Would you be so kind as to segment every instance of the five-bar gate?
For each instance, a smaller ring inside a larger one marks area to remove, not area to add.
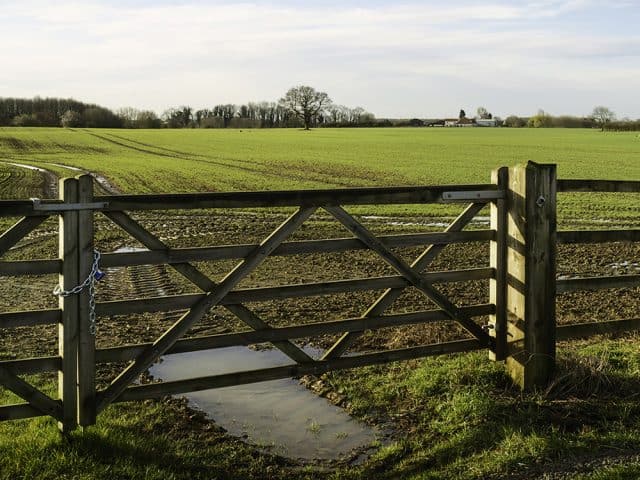
[[[493,174],[492,183],[479,185],[192,194],[94,196],[91,176],[61,180],[60,199],[36,201],[0,201],[0,216],[23,217],[0,237],[0,256],[52,215],[59,218],[59,260],[0,261],[0,275],[59,274],[60,290],[72,293],[60,296],[59,309],[0,313],[0,329],[56,323],[59,327],[59,350],[56,356],[0,361],[0,384],[25,400],[20,404],[0,406],[0,420],[46,415],[56,418],[64,431],[95,423],[96,415],[113,402],[137,400],[167,395],[448,353],[487,349],[494,360],[505,360],[513,379],[524,388],[545,384],[554,366],[556,336],[571,336],[555,326],[555,289],[580,288],[576,283],[555,282],[556,241],[577,241],[578,232],[556,232],[556,190],[586,189],[640,192],[640,182],[574,183],[556,181],[554,165],[531,164],[497,170]],[[210,209],[266,209],[277,207],[295,207],[295,211],[260,243],[173,249],[134,218],[129,212]],[[200,293],[94,303],[90,280],[81,291],[70,292],[95,273],[93,224],[96,215],[105,216],[148,250],[102,255],[101,267],[166,264],[198,288]],[[394,270],[395,275],[259,288],[239,288],[239,284],[270,256],[339,252],[368,248]],[[252,344],[269,342],[291,359],[291,365],[160,383],[138,384],[136,379],[164,354]],[[294,326],[273,328],[250,307],[251,302],[358,291],[379,289],[383,292],[360,316]],[[377,236],[343,207],[358,205],[416,204],[461,202],[465,209],[443,232]],[[347,351],[366,329],[454,320],[468,333],[468,338],[402,349],[347,355]],[[95,349],[95,316],[185,310],[179,319],[152,342]],[[428,268],[447,244],[480,241],[490,242],[490,267],[438,272]],[[246,331],[186,338],[186,332],[215,306],[222,306],[249,327]],[[351,237],[292,241],[288,238],[320,209],[351,233]],[[460,307],[442,293],[439,283],[489,279],[488,303]],[[405,313],[388,313],[389,307],[411,286],[439,308]],[[343,334],[320,359],[313,359],[291,340],[335,333]],[[25,374],[58,371],[58,397],[53,399],[24,378]],[[198,268],[195,262],[236,258],[238,263],[217,283]],[[127,363],[105,388],[96,389],[95,372],[97,363]],[[637,230],[603,233],[587,233],[589,241],[639,240]],[[488,203],[492,209],[490,229],[463,230]],[[393,252],[394,247],[426,246],[414,262],[408,263]],[[637,276],[619,280],[630,286],[640,284]],[[476,319],[488,316],[490,322],[484,326]]]

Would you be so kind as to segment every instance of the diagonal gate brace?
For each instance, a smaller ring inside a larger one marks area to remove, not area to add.
[[[341,207],[323,207],[341,223],[372,250],[376,253],[414,286],[420,290],[449,315],[451,319],[459,323],[485,346],[492,348],[494,339],[461,310],[422,278],[419,273],[394,254],[380,241]]]
[[[194,304],[191,309],[151,345],[144,350],[107,388],[98,395],[97,413],[98,413],[115,400],[141,374],[150,367],[153,362],[175,344],[175,342],[187,332],[193,323],[197,321],[216,305],[247,275],[261,264],[273,251],[281,243],[311,216],[317,207],[303,207],[293,214],[225,277],[214,290],[210,291],[204,298]]]
[[[151,250],[157,250],[170,251],[169,247],[158,238],[138,223],[122,212],[104,212],[110,219],[137,240]],[[190,263],[172,263],[168,265],[204,292],[208,292],[213,290],[219,285]],[[227,304],[223,306],[247,325],[255,330],[264,330],[272,328],[250,309],[240,304]],[[289,340],[273,341],[273,345],[297,363],[307,363],[315,361],[311,357]]]
[[[401,287],[386,290],[369,308],[361,317],[363,319],[384,314],[382,313],[397,300],[405,289],[405,287]],[[457,232],[462,230],[486,205],[483,203],[472,203],[443,231],[446,232]],[[345,333],[324,355],[322,359],[327,359],[340,357],[357,339],[363,333],[354,331]],[[418,272],[424,270],[444,249],[448,245],[444,244],[438,245],[431,245],[411,264],[411,268]]]
[[[28,383],[6,368],[0,368],[0,385],[2,385],[29,403],[33,407],[45,414],[51,416],[62,422],[62,407],[61,403],[52,399],[33,386]]]

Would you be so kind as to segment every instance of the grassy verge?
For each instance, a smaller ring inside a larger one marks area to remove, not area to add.
[[[330,374],[323,379],[348,402],[354,415],[388,426],[396,432],[393,442],[382,447],[362,466],[335,465],[330,469],[299,465],[295,462],[255,452],[251,447],[229,437],[201,415],[192,412],[179,400],[117,405],[106,410],[96,426],[61,439],[52,420],[38,419],[0,424],[0,479],[35,478],[208,478],[328,478],[333,479],[388,478],[442,479],[535,478],[545,473],[563,474],[573,472],[569,477],[547,477],[592,479],[637,478],[640,462],[634,455],[640,447],[640,404],[636,401],[640,387],[640,360],[635,337],[567,345],[560,350],[558,377],[547,390],[525,395],[513,389],[500,364],[490,363],[483,352],[434,358]]]

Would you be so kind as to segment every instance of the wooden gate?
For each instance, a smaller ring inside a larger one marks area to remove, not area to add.
[[[524,387],[543,384],[552,372],[555,346],[555,166],[530,164],[525,167],[496,169],[491,183],[479,185],[411,187],[236,193],[94,196],[92,178],[86,175],[61,181],[61,199],[37,201],[0,201],[0,217],[20,216],[24,217],[0,237],[0,256],[50,216],[59,217],[59,260],[0,261],[0,275],[60,274],[60,289],[70,291],[94,273],[94,216],[103,215],[145,247],[145,251],[102,254],[100,266],[167,265],[198,288],[200,293],[94,303],[88,283],[76,294],[60,297],[58,309],[0,313],[0,328],[59,324],[59,352],[57,356],[0,361],[0,384],[17,394],[26,403],[0,406],[0,420],[49,415],[57,419],[63,431],[95,423],[96,415],[113,402],[137,400],[173,394],[442,354],[487,349],[494,360],[506,360],[514,380]],[[266,209],[282,207],[296,209],[287,219],[259,243],[174,249],[134,218],[130,212],[217,209]],[[395,271],[394,275],[258,288],[238,288],[239,283],[271,256],[340,252],[368,248]],[[137,379],[163,354],[254,344],[269,342],[292,360],[290,365],[160,383],[136,384]],[[249,307],[250,302],[382,289],[383,293],[360,316],[310,324],[274,328]],[[459,203],[464,211],[442,232],[377,236],[344,208],[361,205],[420,204],[429,203]],[[363,332],[387,327],[443,321],[453,320],[465,329],[469,337],[447,342],[355,355],[344,355]],[[182,310],[186,312],[153,342],[95,349],[95,317]],[[465,242],[490,242],[490,267],[438,272],[428,269],[446,245]],[[246,331],[188,338],[184,334],[216,305],[224,307],[248,327]],[[461,308],[442,293],[436,283],[489,279],[488,302]],[[320,209],[351,233],[352,237],[291,241],[289,237]],[[408,287],[416,289],[439,308],[405,313],[387,313],[390,306]],[[318,359],[313,359],[291,340],[338,332],[343,336]],[[208,277],[194,262],[237,258],[238,262],[219,283]],[[21,375],[58,371],[58,399],[46,395]],[[129,362],[105,388],[96,389],[95,370],[97,363]],[[491,205],[491,228],[463,230],[483,207]],[[423,246],[427,247],[412,263],[405,262],[392,248]],[[489,324],[481,325],[476,318],[488,316]]]

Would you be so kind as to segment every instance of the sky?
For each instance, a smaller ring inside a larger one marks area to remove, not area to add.
[[[220,104],[279,99],[293,85],[308,85],[328,93],[335,103],[362,107],[381,118],[423,118],[456,116],[461,108],[473,114],[480,105],[499,116],[535,114],[540,108],[551,114],[588,115],[597,104],[609,107],[620,117],[640,118],[640,0],[430,1],[334,0],[296,1],[114,0],[110,1],[42,0],[0,1],[0,97],[68,96],[115,109],[126,106],[163,112],[167,108],[182,105],[202,108]]]

